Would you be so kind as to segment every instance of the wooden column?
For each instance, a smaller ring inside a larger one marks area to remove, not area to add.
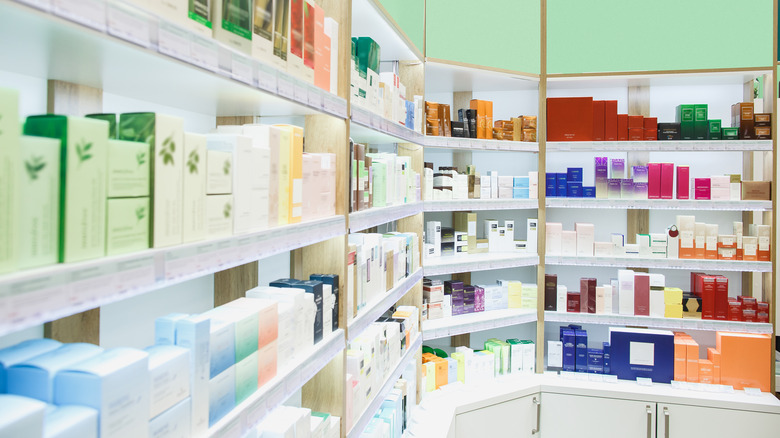
[[[638,115],[649,117],[650,113],[649,86],[643,81],[636,81],[636,83],[630,84],[628,88],[628,111],[629,115]],[[627,228],[626,243],[632,244],[636,243],[636,234],[647,234],[650,232],[649,227],[649,210],[645,209],[629,209],[627,212]],[[646,165],[649,161],[649,152],[630,152],[627,154],[626,169],[626,173],[630,175],[630,170],[632,166],[641,165]]]
[[[544,360],[546,348],[545,338],[544,307],[545,263],[546,243],[546,114],[547,78],[547,0],[541,0],[540,19],[540,76],[538,92],[537,138],[539,147],[538,158],[538,193],[537,236],[537,253],[539,257],[539,263],[537,267],[537,314],[536,337],[536,373],[544,373]]]
[[[47,80],[47,113],[62,114],[72,116],[83,116],[87,114],[102,112],[103,93],[101,89],[55,80]],[[63,342],[83,342],[95,344],[99,344],[100,338],[100,307],[44,324],[44,337],[53,339]]]

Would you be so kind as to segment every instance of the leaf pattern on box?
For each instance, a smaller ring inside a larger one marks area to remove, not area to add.
[[[38,173],[45,168],[46,164],[41,156],[34,156],[29,160],[25,162],[25,166],[28,176],[32,180],[38,180]]]
[[[175,151],[176,146],[173,140],[173,134],[164,140],[159,154],[163,160],[163,164],[165,165],[169,164],[173,166],[175,164],[173,155]]]
[[[230,160],[226,160],[223,166],[223,171],[225,175],[229,175],[230,173],[231,168],[231,164]]]
[[[90,152],[92,148],[93,144],[92,142],[88,142],[82,139],[82,141],[76,144],[76,152],[79,159],[79,165],[84,162],[92,158],[94,156]]]
[[[137,162],[139,167],[146,163],[146,152],[139,152],[136,156]]]
[[[224,207],[223,212],[225,218],[230,218],[232,209],[232,205],[230,203],[226,203]]]
[[[138,222],[141,222],[146,216],[146,208],[144,207],[140,207],[136,208],[135,212]]]
[[[187,166],[191,174],[198,174],[199,159],[199,155],[196,149],[190,152],[188,157]]]

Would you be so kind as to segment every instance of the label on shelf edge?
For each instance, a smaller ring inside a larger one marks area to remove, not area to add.
[[[146,48],[151,47],[150,32],[150,24],[148,19],[120,3],[108,3],[108,33],[114,36]]]
[[[87,26],[102,32],[106,32],[106,5],[105,1],[95,0],[53,0],[53,13],[74,22]]]
[[[191,62],[190,53],[190,42],[188,33],[181,29],[168,23],[163,20],[159,20],[158,43],[158,51],[163,54],[179,59],[186,62]]]
[[[277,91],[280,96],[290,99],[294,99],[294,86],[291,78],[284,74],[279,74],[277,78]]]
[[[51,0],[16,0],[22,3],[37,8],[46,12],[51,12]]]
[[[261,62],[256,65],[258,66],[257,73],[257,84],[258,88],[274,93],[277,93],[277,70],[273,67]]]
[[[233,54],[231,68],[231,77],[236,80],[251,86],[254,86],[254,78],[252,62],[251,60],[238,54]]]
[[[190,51],[191,61],[196,65],[213,72],[217,72],[219,70],[218,57],[218,49],[219,47],[215,41],[193,34],[191,42]]]

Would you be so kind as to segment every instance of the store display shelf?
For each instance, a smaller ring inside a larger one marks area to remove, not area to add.
[[[614,267],[623,268],[627,267],[642,268],[677,269],[698,271],[700,270],[746,272],[772,272],[772,262],[746,261],[722,260],[694,259],[658,259],[611,257],[588,257],[566,256],[545,256],[545,265],[582,266],[607,267]]]
[[[772,201],[733,201],[662,199],[608,199],[547,197],[545,203],[548,208],[582,208],[605,209],[641,209],[664,210],[700,210],[723,211],[770,211],[772,207]]]
[[[381,4],[380,0],[352,0],[352,18],[351,27],[353,36],[369,36],[376,41],[381,48],[381,61],[422,61],[423,56],[400,27]]]
[[[415,360],[416,355],[422,345],[422,335],[418,334],[396,365],[393,371],[386,377],[382,386],[375,394],[371,401],[361,414],[359,418],[356,420],[347,434],[347,438],[356,438],[360,437],[373,416],[379,409],[385,398],[393,388],[396,382],[403,373],[409,363]]]
[[[151,249],[135,253],[75,263],[63,264],[13,273],[0,277],[0,336],[158,289],[329,239],[345,233],[345,220],[342,215],[318,220],[282,226],[259,232],[215,240],[199,242],[166,248]]]
[[[621,152],[644,151],[664,151],[668,152],[691,151],[772,151],[772,140],[720,140],[716,141],[702,140],[687,140],[685,141],[631,141],[609,142],[546,142],[546,152]]]
[[[355,212],[349,214],[349,226],[350,232],[357,232],[380,225],[417,214],[423,212],[423,203],[419,202],[413,202],[404,204],[376,208],[372,208]]]
[[[396,122],[387,119],[364,108],[351,106],[351,115],[350,136],[355,142],[376,143],[397,143],[401,142],[412,143],[422,145],[424,140],[423,135]]]
[[[540,79],[538,74],[507,70],[428,57],[425,60],[425,94],[435,93],[476,92],[515,91],[522,90],[538,90]]]
[[[458,200],[446,200],[424,201],[424,212],[430,212],[467,211],[511,210],[529,210],[538,208],[538,199],[462,199]]]
[[[399,284],[358,311],[358,315],[348,324],[347,332],[349,342],[357,337],[386,311],[405,295],[413,287],[422,279],[422,268],[419,268],[408,277],[402,280]]]
[[[422,323],[423,338],[425,341],[440,338],[448,337],[466,333],[481,331],[533,322],[537,321],[537,309],[513,309],[515,308],[472,313],[433,320],[427,320]]]
[[[68,2],[73,9],[55,6],[50,13],[7,0],[1,0],[0,8],[0,69],[33,77],[71,82],[101,89],[105,92],[168,106],[172,105],[189,111],[220,116],[243,114],[266,116],[305,115],[323,113],[346,119],[346,100],[295,78],[273,67],[236,52],[215,40],[199,36],[122,1],[95,0],[78,7],[82,2]]]
[[[539,153],[539,144],[536,142],[525,142],[501,140],[466,138],[435,136],[425,136],[424,143],[426,147],[477,151],[482,150]]]
[[[539,257],[535,254],[531,255],[522,253],[484,253],[480,254],[476,254],[457,256],[448,256],[429,258],[424,259],[424,276],[444,275],[456,273],[510,268],[531,266],[535,266],[539,264]]]
[[[555,322],[589,324],[621,326],[635,326],[659,329],[682,330],[717,331],[752,333],[773,333],[772,324],[734,321],[671,318],[625,315],[578,313],[572,313],[552,311],[545,311],[545,322]]]
[[[345,348],[344,331],[340,329],[335,331],[327,338],[316,344],[307,354],[303,354],[283,369],[277,371],[277,375],[264,385],[211,427],[209,427],[208,437],[235,437],[244,436],[252,428],[259,424],[265,416],[299,390]]]

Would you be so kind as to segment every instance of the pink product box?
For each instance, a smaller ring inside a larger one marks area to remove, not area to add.
[[[648,199],[661,199],[661,163],[648,163]]]
[[[677,199],[690,199],[690,185],[689,187],[690,180],[689,178],[690,170],[689,166],[677,166]]]
[[[730,176],[721,175],[710,177],[711,185],[711,200],[730,200],[731,193],[730,186]]]
[[[710,178],[694,178],[693,181],[694,195],[694,199],[699,200],[711,200],[711,191]]]
[[[661,199],[673,199],[674,195],[674,163],[661,163],[661,180],[660,195]]]

